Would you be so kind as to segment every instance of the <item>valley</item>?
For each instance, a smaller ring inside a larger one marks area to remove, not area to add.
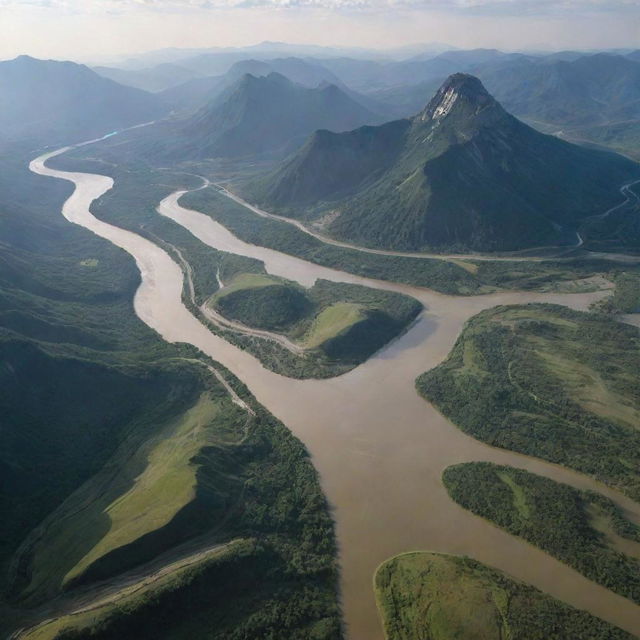
[[[640,50],[625,48],[565,51],[410,45],[389,49],[263,43],[251,46],[198,48],[194,31],[192,47],[64,61],[22,55],[0,63],[0,636],[9,640],[506,640],[631,640],[640,630],[640,170],[636,130],[640,121]],[[75,0],[42,8],[54,24],[70,22]],[[189,12],[171,3],[175,23],[212,10],[191,3]],[[131,24],[125,1],[114,11],[118,24]],[[108,47],[112,27],[96,33],[95,47]],[[277,9],[280,17],[309,9],[288,4]],[[167,8],[154,2],[153,12],[160,26]],[[314,28],[333,25],[330,8]],[[456,22],[478,11],[460,7]]]
[[[640,609],[629,601],[593,583],[560,562],[472,516],[452,503],[439,479],[446,466],[468,461],[485,461],[524,469],[582,489],[594,490],[612,499],[635,523],[640,522],[640,509],[635,502],[589,477],[543,461],[487,446],[465,435],[415,393],[414,378],[443,361],[467,321],[472,316],[495,305],[549,302],[584,310],[607,294],[599,291],[576,293],[498,292],[485,295],[446,296],[425,288],[356,276],[243,242],[209,217],[178,204],[179,192],[160,208],[205,243],[215,248],[263,260],[266,271],[309,287],[319,278],[334,282],[344,282],[412,296],[426,308],[409,330],[354,370],[329,380],[294,380],[268,371],[255,357],[210,332],[182,303],[184,275],[179,265],[160,247],[139,235],[96,219],[89,211],[90,204],[112,186],[109,177],[50,169],[44,164],[56,153],[50,153],[31,163],[32,171],[75,182],[76,190],[63,206],[64,217],[99,234],[134,255],[143,279],[134,300],[137,315],[168,341],[189,343],[222,364],[246,383],[259,402],[287,425],[308,447],[335,516],[342,574],[341,585],[347,635],[354,638],[382,638],[370,581],[377,564],[408,549],[425,548],[445,553],[465,554],[522,580],[571,605],[576,606],[631,632],[640,625]],[[437,519],[429,517],[433,512],[443,515]]]

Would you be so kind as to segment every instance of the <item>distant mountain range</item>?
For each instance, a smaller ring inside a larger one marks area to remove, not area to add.
[[[309,88],[314,88],[322,84],[332,84],[339,85],[340,81],[338,77],[323,65],[312,60],[306,60],[299,58],[290,57],[263,61],[252,59],[242,61],[234,64],[227,73],[227,77],[238,78],[246,74],[250,74],[257,77],[277,73],[284,76],[293,82]]]
[[[470,73],[480,78],[494,96],[513,114],[543,131],[557,133],[567,139],[607,146],[640,158],[636,142],[640,107],[640,52],[634,51],[588,53],[576,51],[562,51],[551,54],[507,53],[495,49],[449,50],[428,49],[404,60],[380,57],[332,56],[330,49],[317,51],[265,44],[251,49],[202,52],[149,68],[115,69],[97,68],[101,73],[124,84],[157,91],[164,104],[178,114],[193,113],[212,100],[246,72],[259,77],[275,72],[311,89],[322,83],[336,85],[365,108],[390,120],[409,117],[419,111],[448,75],[458,72]]]
[[[336,131],[344,131],[369,123],[381,123],[385,118],[368,110],[335,85],[325,85],[314,88],[303,87],[275,72],[258,78],[247,73],[227,87],[200,110],[188,118],[166,123],[145,132],[134,143],[137,151],[146,157],[174,161],[214,158],[235,158],[259,156],[263,154],[285,154],[297,149],[314,130],[326,128]]]
[[[313,88],[327,84],[340,84],[339,80],[328,70],[319,65],[307,62],[299,58],[283,58],[267,61],[250,59],[241,61],[232,65],[227,72],[222,75],[192,78],[184,82],[161,91],[159,96],[167,106],[179,113],[187,114],[196,111],[211,102],[245,75],[249,74],[255,77],[267,76],[272,73],[277,73],[284,76],[293,82],[309,88]],[[365,106],[369,100],[360,95],[361,102]],[[346,87],[342,87],[345,92],[350,92]]]
[[[619,188],[626,179],[640,176],[640,169],[635,163],[616,155],[582,148],[537,132],[506,112],[476,77],[457,73],[448,78],[428,105],[414,117],[374,127],[364,127],[346,133],[316,132],[301,149],[273,173],[244,187],[247,195],[256,202],[291,215],[301,215],[317,222],[327,222],[325,232],[366,246],[399,249],[515,250],[534,246],[576,243],[576,230],[584,218],[601,213],[620,199]]]
[[[423,63],[436,73],[429,76],[426,70],[412,82],[377,88],[367,94],[379,104],[386,105],[385,113],[395,113],[396,117],[408,117],[421,109],[427,96],[431,94],[444,79],[447,66],[443,61],[455,59],[459,64],[458,70],[471,73],[481,79],[490,92],[513,114],[542,130],[556,133],[578,142],[591,142],[608,145],[615,149],[640,157],[636,133],[640,118],[640,54],[633,52],[626,55],[606,53],[588,54],[567,51],[545,56],[529,56],[517,54],[485,56],[485,61],[479,62],[481,55],[465,56],[469,52],[461,51],[439,56]]]
[[[455,49],[452,45],[441,43],[426,43],[401,46],[391,49],[380,50],[355,47],[336,47],[287,43],[281,42],[266,41],[253,45],[240,47],[186,48],[168,48],[152,51],[124,59],[112,59],[107,62],[103,60],[100,64],[126,69],[142,69],[165,63],[190,65],[190,61],[201,56],[209,56],[211,60],[217,55],[221,59],[233,57],[233,62],[253,58],[263,60],[290,56],[324,58],[348,57],[356,59],[377,59],[400,60],[422,54],[436,55],[438,53]],[[216,74],[225,73],[225,68],[212,72]]]
[[[505,106],[518,116],[550,123],[573,126],[602,124],[608,122],[640,118],[640,63],[618,55],[598,54],[579,58],[575,60],[533,61],[525,59],[492,68],[478,68],[478,75],[486,85]]]
[[[238,156],[274,151],[293,144],[317,129],[325,128],[334,131],[344,131],[367,123],[380,122],[381,118],[354,101],[334,84],[311,89],[295,84],[280,74],[271,73],[263,77],[257,77],[247,74],[209,105],[196,114],[182,127],[181,132],[185,139],[183,146],[187,146],[197,157]]]
[[[0,62],[0,140],[19,141],[30,141],[34,143],[67,144],[106,134],[110,131],[153,120],[164,115],[169,109],[154,96],[143,91],[122,85],[100,76],[85,66],[69,62],[47,61],[21,56],[13,60]]]
[[[100,75],[125,85],[151,92],[159,92],[183,83],[194,78],[201,78],[200,74],[178,64],[163,63],[152,67],[140,69],[124,69],[102,66],[93,67],[94,71]]]
[[[223,73],[216,75],[202,75],[182,66],[169,64],[162,64],[152,68],[130,70],[104,67],[94,67],[95,71],[120,83],[147,90],[157,92],[158,96],[167,107],[181,114],[195,111],[214,99],[244,75],[248,74],[259,77],[277,73],[296,83],[308,88],[315,88],[320,85],[335,84],[365,107],[391,117],[396,116],[396,111],[392,105],[388,105],[350,89],[331,71],[315,60],[289,57],[266,60],[256,59],[242,60],[233,64]]]

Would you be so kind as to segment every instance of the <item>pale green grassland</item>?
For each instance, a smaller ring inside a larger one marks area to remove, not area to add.
[[[283,283],[282,279],[261,274],[255,273],[238,273],[227,283],[223,283],[224,287],[220,289],[210,298],[210,302],[214,302],[218,299],[236,291],[247,289],[251,289],[274,285]]]
[[[469,320],[444,363],[417,378],[418,390],[464,431],[492,445],[536,456],[588,473],[637,499],[640,495],[640,477],[638,473],[638,454],[640,443],[640,333],[637,328],[613,320],[601,314],[578,312],[556,305],[532,304],[488,309]]]
[[[238,430],[246,419],[246,414],[227,399],[215,400],[207,393],[203,393],[194,406],[176,420],[172,421],[134,452],[127,452],[127,442],[117,457],[126,460],[124,469],[107,469],[73,495],[52,516],[34,549],[31,580],[22,594],[30,596],[52,594],[83,574],[96,561],[116,549],[123,547],[168,524],[179,511],[194,500],[197,483],[196,475],[198,470],[197,454],[205,447],[220,441],[216,422],[222,403],[226,405],[221,423],[225,424],[229,412],[236,414]],[[227,439],[229,434],[223,433],[222,438]]]
[[[593,640],[631,640],[632,636],[585,612],[574,609],[526,584],[520,582],[468,558],[425,552],[411,552],[394,557],[382,564],[377,570],[374,581],[377,602],[387,640],[563,640],[582,638]]]
[[[314,319],[309,329],[303,337],[301,341],[305,348],[311,349],[316,348],[328,340],[338,335],[360,321],[364,319],[363,309],[363,305],[351,303],[336,303],[322,310]]]

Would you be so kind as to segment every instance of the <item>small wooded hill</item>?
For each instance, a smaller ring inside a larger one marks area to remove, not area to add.
[[[535,131],[506,112],[475,76],[456,74],[449,77],[423,111],[412,118],[338,134],[318,130],[299,151],[274,172],[244,188],[248,196],[266,206],[310,219],[332,213],[326,232],[367,246],[403,249],[513,250],[551,244],[574,244],[577,240],[576,231],[584,218],[601,213],[621,200],[618,190],[625,181],[640,174],[640,168],[630,160],[615,155],[578,147]]]
[[[164,115],[168,110],[158,98],[144,91],[124,86],[100,76],[85,66],[70,62],[39,60],[25,55],[12,60],[0,62],[0,140],[29,140],[35,143],[64,144],[80,142],[90,138],[100,136],[115,130],[153,120]]]
[[[250,327],[267,330],[286,335],[303,350],[303,360],[308,364],[310,360],[317,365],[316,376],[326,369],[329,376],[341,373],[361,363],[407,329],[421,311],[421,305],[414,299],[400,294],[349,284],[318,280],[310,289],[304,289],[293,282],[259,274],[237,274],[229,285],[218,291],[208,302],[224,316]]]

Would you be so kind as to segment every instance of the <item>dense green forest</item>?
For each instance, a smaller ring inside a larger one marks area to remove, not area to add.
[[[597,310],[608,314],[625,313],[635,313],[640,312],[640,268],[628,269],[615,273],[612,278],[615,285],[615,289],[613,295],[606,298],[595,306]]]
[[[574,311],[555,305],[535,304],[523,306],[497,307],[478,314],[468,322],[445,362],[417,379],[418,391],[465,432],[489,444],[543,458],[587,473],[635,498],[640,497],[640,478],[637,472],[640,462],[640,391],[637,373],[640,368],[640,333],[637,328],[610,320],[605,316]]]
[[[469,558],[424,552],[413,552],[394,557],[380,566],[375,577],[375,590],[387,640],[504,640],[561,640],[583,638],[591,640],[631,640],[631,635],[585,612],[573,608],[530,586]]]
[[[472,256],[464,260],[446,260],[378,255],[330,245],[322,242],[286,223],[260,217],[212,188],[187,193],[181,200],[181,205],[207,213],[243,240],[290,254],[321,265],[376,279],[399,282],[429,288],[443,293],[455,295],[475,295],[499,290],[564,291],[590,290],[597,289],[598,285],[584,280],[598,274],[609,274],[621,270],[620,264],[609,260],[576,255],[542,261],[474,261]]]
[[[314,470],[301,443],[252,399],[245,387],[229,373],[188,346],[167,344],[135,316],[132,299],[140,278],[132,258],[96,236],[64,220],[59,210],[72,185],[31,174],[26,165],[34,152],[15,149],[0,161],[0,237],[0,413],[4,416],[0,452],[0,508],[6,516],[0,525],[2,592],[0,614],[2,634],[55,615],[57,607],[72,610],[81,594],[91,594],[97,580],[107,580],[114,597],[89,619],[63,620],[66,627],[93,625],[102,632],[139,637],[141,627],[152,628],[150,615],[158,623],[149,637],[282,638],[339,638],[341,633],[336,590],[335,546],[332,522]],[[203,550],[220,544],[225,551],[211,561],[197,559],[171,582],[171,611],[176,627],[171,629],[157,612],[169,610],[165,594],[150,588],[141,600],[131,601],[119,592],[119,580],[130,570],[142,575],[179,559],[181,549]],[[248,406],[242,409],[208,368],[215,365]],[[38,637],[55,637],[59,629],[38,630]],[[47,602],[56,594],[61,594],[52,610]],[[87,638],[87,630],[73,633]]]
[[[220,193],[214,187],[205,190],[190,192],[183,197],[181,204],[212,216],[240,238],[248,242],[274,249],[325,266],[372,278],[425,286],[444,293],[458,294],[482,293],[482,288],[469,271],[454,263],[440,260],[419,259],[369,254],[326,244],[306,234],[289,224],[260,217]]]
[[[569,486],[519,469],[478,462],[447,467],[443,475],[443,481],[451,497],[465,508],[546,551],[582,573],[589,578],[640,604],[640,528],[625,519],[612,502],[598,494],[577,490]]]

